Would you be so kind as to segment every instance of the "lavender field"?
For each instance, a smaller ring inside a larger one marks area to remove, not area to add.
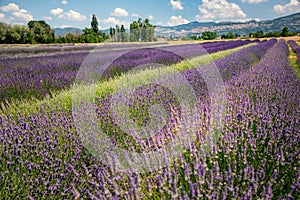
[[[289,56],[293,50],[299,58],[299,46],[293,41],[271,39],[262,41],[238,40],[177,45],[157,44],[131,44],[105,45],[98,47],[66,47],[66,51],[56,47],[47,49],[6,49],[1,51],[0,66],[0,199],[300,199],[300,102],[300,80],[290,63]]]

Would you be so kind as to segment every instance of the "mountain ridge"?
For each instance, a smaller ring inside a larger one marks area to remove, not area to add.
[[[229,32],[233,32],[235,34],[243,35],[247,35],[251,32],[256,32],[261,30],[265,32],[274,32],[276,31],[281,32],[282,28],[286,26],[290,31],[295,32],[300,32],[300,12],[292,14],[269,20],[258,21],[252,20],[244,22],[202,22],[194,21],[186,24],[182,24],[175,26],[157,26],[154,34],[158,37],[183,36],[202,34],[202,32],[207,31],[217,32],[220,35],[225,34]],[[65,28],[54,28],[56,36],[64,36],[69,32],[75,35],[79,33],[82,33],[82,29],[70,27]],[[109,34],[109,29],[103,30],[103,32]]]
[[[269,20],[258,21],[252,20],[245,22],[202,22],[194,21],[187,24],[184,24],[172,27],[168,26],[157,26],[156,35],[159,36],[167,36],[174,35],[178,36],[191,35],[195,35],[200,34],[205,31],[209,31],[216,32],[220,35],[230,32],[241,35],[247,35],[251,32],[256,32],[261,30],[264,32],[274,32],[276,31],[281,32],[283,27],[287,26],[291,32],[300,32],[300,12],[289,15]]]

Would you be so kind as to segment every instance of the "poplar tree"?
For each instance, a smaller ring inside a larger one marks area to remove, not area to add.
[[[93,31],[97,34],[98,34],[98,22],[97,18],[95,14],[92,15],[91,27]]]

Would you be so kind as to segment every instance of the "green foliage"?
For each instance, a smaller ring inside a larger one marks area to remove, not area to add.
[[[281,35],[281,33],[279,32],[270,32],[266,34],[265,33],[265,37],[280,37]]]
[[[290,56],[289,54],[290,64],[293,68],[295,72],[295,73],[298,77],[299,80],[300,78],[300,66],[297,61],[298,61],[296,53],[292,50],[290,50]]]
[[[82,34],[78,34],[74,35],[72,33],[68,33],[64,36],[60,36],[57,38],[56,38],[55,42],[58,43],[83,43],[85,42]]]
[[[19,44],[29,43],[29,30],[26,26],[18,25],[11,26],[11,25],[0,22],[0,43],[5,44],[21,43]]]
[[[282,35],[284,37],[288,36],[289,32],[288,27],[284,27],[282,30],[281,36]]]
[[[217,38],[217,33],[215,32],[205,31],[207,32],[203,32],[202,35],[202,39],[207,40],[212,40]]]
[[[92,15],[91,27],[93,31],[97,34],[98,34],[98,22],[97,18],[95,14]]]
[[[293,32],[289,32],[289,31],[288,27],[284,27],[282,30],[281,35],[283,37],[292,36],[294,36],[298,33]]]
[[[54,43],[93,43],[102,42],[109,38],[106,34],[98,30],[98,21],[96,15],[92,15],[91,28],[86,28],[83,30],[83,34],[77,33],[75,35],[68,33],[64,36],[60,36],[55,38],[54,34],[54,30],[46,22],[42,20],[37,21],[33,20],[28,22],[27,26],[15,25],[11,25],[4,23],[0,22],[0,43],[5,44],[16,44],[14,43],[21,44],[30,43],[34,44],[38,43],[43,44]]]
[[[125,29],[124,25],[118,26],[120,25],[116,25],[116,27],[115,28],[111,27],[110,28],[110,40],[113,42],[124,42],[128,41],[128,36]]]
[[[125,29],[124,25],[121,25],[120,34],[120,38],[121,42],[125,42],[125,32],[126,34]]]
[[[261,29],[260,31],[256,32],[254,35],[255,38],[260,38],[264,37],[264,33]]]
[[[234,34],[231,32],[226,33],[228,34],[223,34],[221,37],[221,39],[232,39],[240,37],[240,35],[238,34]]]
[[[54,32],[51,28],[46,22],[42,20],[38,21],[33,21],[28,22],[28,27],[30,31],[29,36],[31,43],[51,43],[55,41]]]
[[[138,21],[135,21],[130,24],[130,41],[133,42],[149,42],[154,41],[154,32],[156,27],[150,23],[149,19],[142,20],[142,18],[139,18]]]
[[[83,30],[82,41],[88,43],[95,43],[102,42],[107,38],[106,34],[98,30],[98,22],[97,18],[95,14],[93,14],[91,24],[91,28],[86,28]]]
[[[83,38],[84,42],[89,43],[94,43],[101,42],[103,41],[101,37],[100,38],[99,34],[95,33],[93,29],[91,28],[85,28],[83,31]]]
[[[289,32],[288,27],[284,27],[281,32],[276,31],[274,32],[269,32],[265,34],[264,33],[262,30],[258,31],[255,33],[249,33],[249,38],[256,38],[273,37],[281,37],[294,36],[298,33],[293,32]]]

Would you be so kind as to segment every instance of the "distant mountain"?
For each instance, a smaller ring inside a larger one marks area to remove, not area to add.
[[[82,34],[83,33],[83,29],[68,27],[66,28],[54,28],[55,32],[55,37],[64,36],[68,33],[70,33],[74,35],[78,34]],[[111,33],[110,32],[110,29],[106,29],[104,30],[100,30],[107,34]],[[128,32],[127,28],[126,31],[127,32]]]
[[[82,29],[76,28],[69,27],[65,28],[54,28],[55,33],[55,37],[64,36],[68,33],[70,33],[74,35],[81,34],[82,34]]]
[[[253,20],[246,22],[218,22],[220,23],[212,22],[200,22],[196,21],[176,26],[158,26],[155,30],[155,35],[158,36],[170,37],[171,36],[180,36],[195,35],[200,34],[205,31],[211,31],[216,32],[220,35],[230,32],[241,35],[247,35],[251,32],[256,32],[261,30],[265,33],[269,32],[282,31],[283,27],[287,26],[290,31],[296,32],[300,32],[300,12],[290,15],[271,20],[267,20],[258,22]],[[76,28],[55,28],[55,36],[64,36],[69,32],[75,35],[79,33],[82,33],[82,29]],[[109,29],[103,30],[103,32],[109,34]],[[130,32],[127,29],[126,32]]]
[[[233,32],[235,34],[243,35],[247,35],[251,32],[256,32],[261,30],[265,32],[265,33],[269,32],[282,31],[283,27],[287,26],[290,31],[296,32],[300,32],[300,13],[296,13],[288,16],[282,17],[276,19],[257,22],[257,21],[253,20],[246,22],[218,22],[220,23],[212,22],[206,22],[204,23],[195,21],[189,23],[171,27],[169,26],[157,26],[156,31],[156,36],[163,36],[167,37],[171,36],[178,36],[195,35],[200,34],[205,31],[211,31],[216,32],[220,35],[225,34],[229,32]]]

